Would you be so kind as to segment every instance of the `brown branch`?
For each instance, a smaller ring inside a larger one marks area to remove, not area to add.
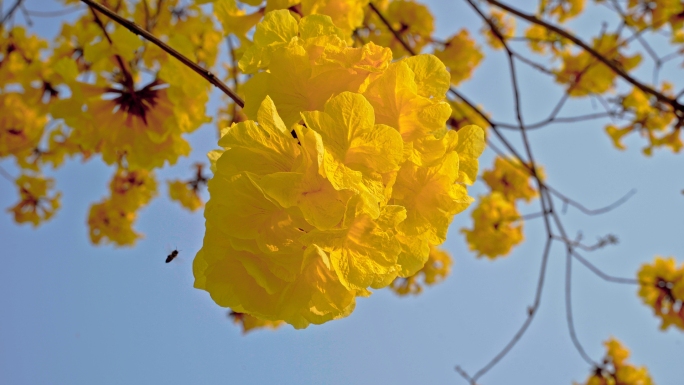
[[[610,282],[635,285],[641,283],[637,280],[632,278],[624,278],[611,276],[605,273],[598,268],[583,257],[580,254],[573,250],[573,257],[576,259],[591,271],[599,277],[604,280]]]
[[[15,182],[15,178],[10,175],[5,169],[0,166],[0,175],[12,183],[14,183]]]
[[[633,189],[616,201],[604,207],[596,209],[589,209],[577,202],[569,198],[551,187],[547,185],[546,187],[549,191],[551,193],[561,200],[564,204],[572,206],[578,209],[582,212],[587,215],[600,215],[613,210],[623,204],[628,200],[636,193],[636,189]]]
[[[91,0],[80,0],[84,3],[102,13],[135,34],[144,38],[157,46],[175,58],[201,76],[213,85],[218,88],[232,99],[239,107],[244,107],[244,101],[238,95],[222,82],[212,73],[192,61],[154,36],[150,33],[136,24],[120,16],[106,7]]]
[[[386,26],[396,39],[402,46],[407,51],[413,56],[417,54],[395,29],[391,25],[391,24],[380,11],[373,3],[374,2],[369,2],[369,6],[380,19],[385,26]]]
[[[583,49],[600,61],[625,80],[645,93],[655,96],[661,102],[671,105],[674,110],[684,112],[684,106],[675,100],[642,83],[634,78],[625,71],[617,66],[615,63],[609,60],[574,35],[560,28],[542,20],[532,15],[526,14],[518,10],[496,0],[485,0],[489,3],[531,23],[541,26],[564,37]]]
[[[17,0],[8,11],[6,15],[4,16],[0,22],[0,27],[13,16],[15,12],[19,9],[22,4],[24,0]]]
[[[543,290],[548,259],[549,258],[552,239],[548,237],[544,248],[538,281],[533,304],[527,308],[527,317],[521,326],[515,334],[498,354],[472,376],[469,376],[460,366],[456,366],[455,370],[472,385],[475,385],[477,380],[494,367],[499,361],[505,357],[520,340],[532,322],[541,303],[541,297]]]

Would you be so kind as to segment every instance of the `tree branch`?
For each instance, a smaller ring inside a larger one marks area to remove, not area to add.
[[[4,16],[0,22],[0,27],[8,20],[12,17],[15,12],[19,9],[24,0],[17,0],[8,11],[6,15]]]

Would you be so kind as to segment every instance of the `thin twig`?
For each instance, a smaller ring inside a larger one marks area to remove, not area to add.
[[[391,25],[390,23],[380,11],[373,3],[374,2],[369,2],[369,6],[374,12],[381,20],[385,26],[389,29],[396,39],[402,46],[407,51],[413,56],[417,54],[410,46],[402,37]]]
[[[29,15],[35,17],[54,17],[63,16],[77,11],[81,11],[85,9],[81,7],[77,6],[68,9],[52,11],[42,11],[32,10],[26,9],[25,12]]]
[[[623,204],[632,197],[636,193],[636,189],[632,189],[626,194],[622,197],[614,202],[604,207],[596,209],[589,209],[577,202],[571,199],[559,192],[553,188],[547,185],[548,190],[554,195],[566,204],[567,204],[576,208],[586,215],[598,215],[603,214],[612,210],[618,207]]]
[[[91,0],[80,0],[84,3],[102,13],[135,34],[143,37],[157,46],[175,58],[214,85],[231,98],[237,104],[241,107],[244,107],[244,101],[238,95],[222,82],[212,73],[192,61],[154,36],[150,33],[136,24],[120,16],[102,5]]]
[[[523,336],[533,320],[541,303],[541,298],[543,290],[548,259],[549,257],[552,240],[549,236],[546,241],[542,255],[542,260],[533,304],[528,308],[527,317],[521,326],[515,334],[498,354],[491,359],[488,363],[474,374],[470,379],[470,383],[473,384],[493,367],[502,359],[506,356]]]
[[[0,27],[8,20],[12,17],[15,12],[19,9],[22,4],[24,0],[17,0],[8,11],[4,16],[0,22]]]
[[[590,365],[595,366],[599,366],[599,364],[592,359],[586,352],[584,348],[581,344],[577,336],[574,323],[572,304],[572,248],[568,243],[566,243],[567,251],[566,259],[565,290],[566,319],[570,336],[574,346],[584,360]]]
[[[1,165],[0,168],[0,176],[1,174],[4,178],[13,183],[15,182],[15,178],[10,175]]]
[[[605,281],[624,284],[630,284],[632,285],[639,284],[638,280],[631,278],[614,277],[607,274],[602,271],[597,267],[583,257],[575,250],[573,250],[572,255],[576,259],[596,275]]]

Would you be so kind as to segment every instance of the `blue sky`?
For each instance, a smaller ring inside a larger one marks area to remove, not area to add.
[[[105,197],[112,170],[96,158],[84,164],[77,158],[51,174],[63,194],[63,207],[55,218],[37,229],[14,224],[7,213],[0,215],[0,242],[4,257],[0,262],[0,384],[119,384],[126,383],[289,384],[466,383],[452,370],[456,364],[473,373],[495,355],[523,322],[534,295],[544,234],[540,220],[525,223],[526,241],[509,256],[493,262],[474,258],[458,229],[470,225],[469,211],[454,218],[445,247],[454,257],[453,273],[444,283],[428,289],[418,297],[400,298],[383,289],[368,298],[361,298],[351,317],[297,331],[288,326],[275,331],[259,331],[243,336],[205,292],[192,288],[192,259],[202,243],[204,220],[201,213],[191,214],[167,200],[163,186],[159,197],[141,211],[135,228],[146,235],[134,249],[90,245],[85,224],[89,205]],[[535,156],[546,170],[549,184],[591,208],[602,207],[635,188],[638,193],[622,206],[603,216],[588,217],[570,208],[562,218],[572,236],[581,231],[588,242],[611,232],[621,240],[619,244],[585,256],[607,273],[632,278],[640,265],[658,254],[684,260],[684,182],[681,156],[662,149],[649,159],[640,153],[643,142],[638,136],[626,139],[628,151],[616,151],[603,130],[604,120],[574,124],[558,124],[529,134]],[[614,335],[634,353],[630,361],[648,367],[657,385],[679,384],[684,376],[684,335],[680,330],[658,331],[659,322],[636,295],[636,287],[604,282],[576,262],[573,267],[573,303],[578,336],[592,358],[598,360],[605,354],[601,342]],[[590,370],[574,349],[568,335],[564,307],[565,256],[560,244],[553,245],[541,308],[526,336],[500,364],[482,379],[481,384],[568,384],[584,381]],[[491,112],[496,121],[514,122],[512,99],[504,54],[485,49],[486,59],[473,78],[459,89]],[[532,123],[547,116],[562,92],[546,77],[519,65],[525,119]],[[463,3],[431,1],[430,6],[437,19],[438,35],[445,36],[465,26],[477,32],[480,22]],[[190,136],[194,152],[175,167],[158,172],[160,179],[189,174],[191,165],[216,146],[216,131],[210,124]],[[570,24],[586,38],[600,31],[601,8],[592,16]],[[17,200],[14,185],[0,179],[0,207],[9,207]],[[57,31],[60,19],[35,19],[34,31],[49,37]],[[571,103],[562,117],[596,110],[587,99]],[[26,0],[27,9],[56,10],[62,6],[54,1]],[[681,78],[680,59],[663,72],[670,79]],[[176,247],[182,251],[174,263],[164,264],[165,256]],[[483,167],[491,166],[494,153],[488,149],[480,160]],[[650,80],[650,70],[646,64],[636,74]],[[486,191],[479,181],[470,192],[475,196]],[[0,165],[17,176],[13,163],[4,160]],[[539,211],[536,202],[522,210],[528,213]],[[534,9],[530,1],[518,3],[521,8]],[[212,109],[221,99],[213,98]]]

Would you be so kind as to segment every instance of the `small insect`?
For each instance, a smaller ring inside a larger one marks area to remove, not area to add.
[[[166,263],[168,263],[172,261],[179,253],[179,250],[175,249],[168,255],[166,259]]]

